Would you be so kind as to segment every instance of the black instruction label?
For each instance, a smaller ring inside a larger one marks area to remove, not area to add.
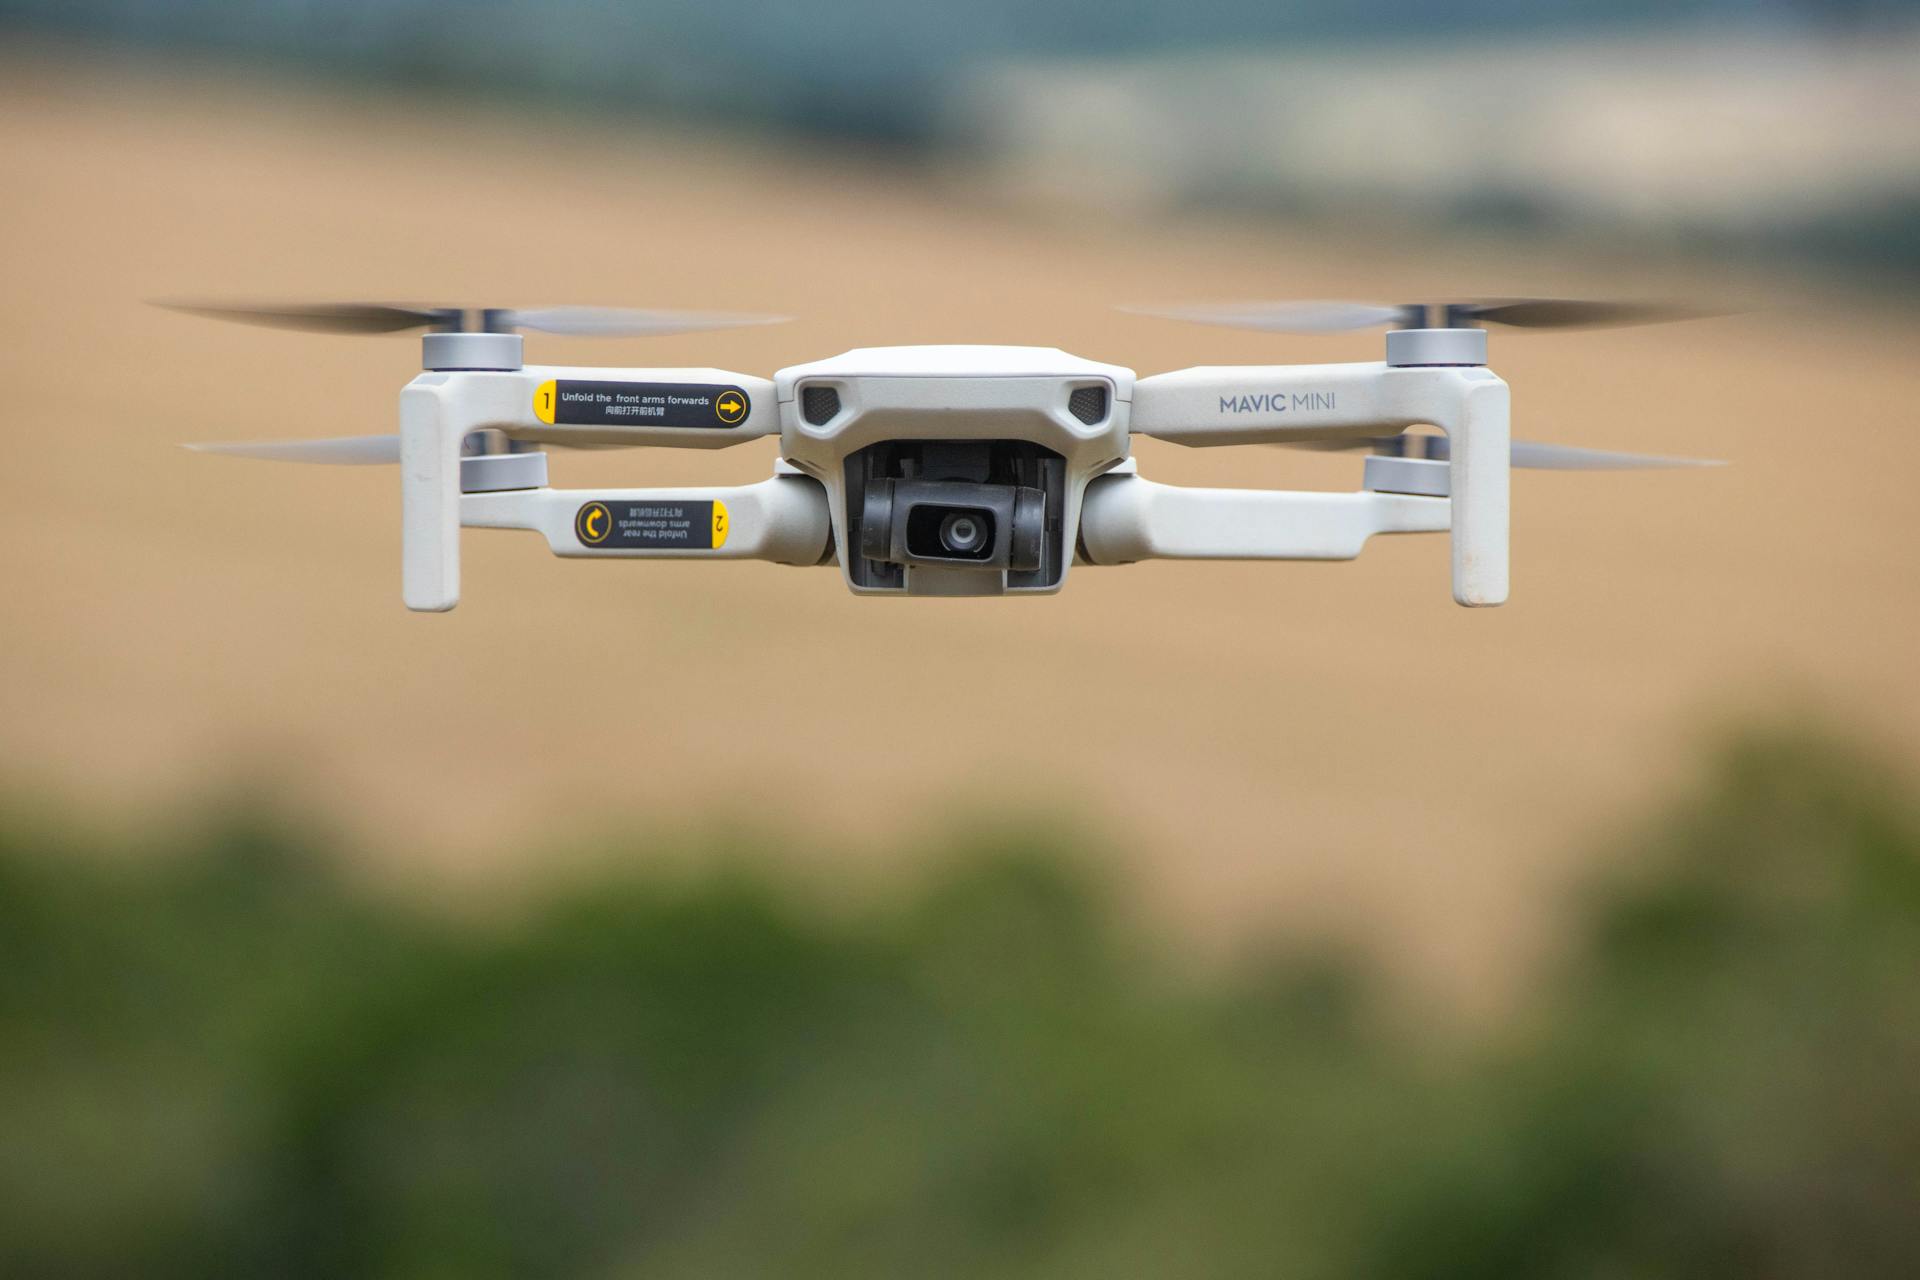
[[[549,380],[534,391],[533,409],[540,421],[551,424],[723,429],[737,426],[747,418],[752,404],[746,392],[737,386],[718,384],[569,380]]]
[[[573,528],[579,541],[586,547],[712,550],[724,545],[728,531],[728,513],[723,501],[651,501],[595,500],[585,503],[577,510]]]

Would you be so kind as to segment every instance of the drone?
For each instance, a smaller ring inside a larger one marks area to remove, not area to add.
[[[1157,559],[1354,560],[1374,534],[1449,533],[1452,599],[1466,607],[1499,606],[1509,598],[1509,476],[1513,467],[1582,470],[1717,465],[1708,460],[1607,452],[1511,439],[1509,386],[1488,367],[1488,325],[1543,330],[1685,318],[1673,307],[1555,299],[1486,299],[1397,305],[1295,302],[1134,309],[1153,315],[1283,333],[1386,329],[1382,362],[1197,367],[1146,376],[1042,346],[943,345],[862,348],[760,377],[713,368],[575,367],[524,364],[522,330],[558,335],[640,336],[776,322],[774,317],[583,307],[508,309],[337,303],[311,305],[161,304],[194,314],[311,331],[364,334],[422,331],[422,372],[400,391],[397,435],[188,445],[209,452],[295,462],[398,465],[401,477],[403,602],[412,611],[447,612],[459,603],[462,528],[534,530],[558,557],[621,559],[760,560],[795,566],[836,565],[856,595],[971,597],[1058,593],[1073,563],[1107,567]],[[1160,484],[1141,476],[1129,445],[1136,435],[1192,446],[1275,445],[1365,452],[1360,489],[1350,492],[1201,488]],[[574,490],[549,488],[546,449],[721,448],[778,435],[781,456],[768,480],[742,486]]]

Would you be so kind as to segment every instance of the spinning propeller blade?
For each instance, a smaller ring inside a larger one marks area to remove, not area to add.
[[[1537,299],[1489,299],[1396,305],[1331,301],[1284,301],[1124,307],[1126,311],[1219,326],[1288,333],[1334,333],[1387,326],[1424,327],[1431,312],[1440,325],[1493,324],[1519,328],[1566,328],[1622,326],[1703,317],[1713,312],[1662,303]]]
[[[461,313],[456,309],[431,309],[364,303],[277,304],[239,304],[161,301],[153,304],[170,310],[208,318],[271,327],[340,334],[382,334],[457,324]]]
[[[394,465],[400,462],[400,437],[396,434],[350,437],[332,437],[315,439],[188,443],[181,447],[198,452],[273,461],[327,465]],[[462,457],[499,456],[498,451],[487,449],[485,438],[489,431],[470,433],[463,443]],[[622,446],[598,444],[573,444],[545,440],[536,447],[539,452],[557,449],[595,450],[612,449]]]
[[[397,464],[400,460],[400,437],[395,434],[299,440],[279,440],[244,442],[191,443],[182,447],[198,452],[276,461],[332,465],[372,465]]]
[[[1514,468],[1549,470],[1624,470],[1714,467],[1727,465],[1725,460],[1644,454],[1616,451],[1606,451],[1536,442],[1517,441],[1512,444],[1511,464]]]
[[[499,312],[505,327],[569,336],[649,336],[782,323],[789,319],[783,316],[598,307],[576,307],[561,306]]]
[[[1723,460],[1692,458],[1597,450],[1556,444],[1516,440],[1511,445],[1510,465],[1517,469],[1586,471],[1711,467],[1727,465]],[[1450,458],[1450,438],[1437,435],[1405,435],[1386,437],[1370,437],[1291,443],[1283,447],[1335,452],[1362,451],[1440,461]]]
[[[1410,318],[1412,307],[1332,301],[1309,302],[1259,302],[1120,307],[1125,312],[1218,326],[1278,332],[1313,333],[1336,333],[1399,324]]]
[[[566,336],[650,336],[785,322],[786,317],[744,314],[602,307],[552,307],[521,309],[401,306],[371,303],[262,304],[161,301],[154,305],[202,317],[280,328],[342,334],[380,334],[422,329],[463,330],[470,310],[483,330],[503,332],[524,329]]]
[[[1621,327],[1707,317],[1713,312],[1675,304],[1643,301],[1542,299],[1486,299],[1454,305],[1457,314],[1474,322],[1520,328],[1562,328]]]

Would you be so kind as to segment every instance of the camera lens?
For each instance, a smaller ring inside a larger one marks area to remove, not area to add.
[[[976,516],[967,512],[957,511],[948,514],[941,522],[938,533],[941,544],[950,552],[957,555],[968,555],[977,552],[983,545],[987,536],[986,524]]]
[[[997,549],[1003,537],[999,519],[991,507],[940,501],[914,500],[919,490],[910,490],[905,500],[911,504],[902,518],[896,513],[895,526],[902,563],[942,563],[981,566],[1005,564],[1005,550]],[[896,512],[902,500],[896,486]],[[966,486],[977,491],[990,486]],[[941,487],[956,490],[959,485]]]

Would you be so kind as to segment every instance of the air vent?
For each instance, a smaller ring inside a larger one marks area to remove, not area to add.
[[[1108,406],[1108,392],[1106,386],[1085,386],[1072,391],[1069,401],[1069,410],[1075,418],[1088,425],[1097,424],[1107,416]]]
[[[834,387],[821,385],[810,385],[801,389],[802,417],[808,424],[817,426],[826,424],[840,412],[840,396]]]

